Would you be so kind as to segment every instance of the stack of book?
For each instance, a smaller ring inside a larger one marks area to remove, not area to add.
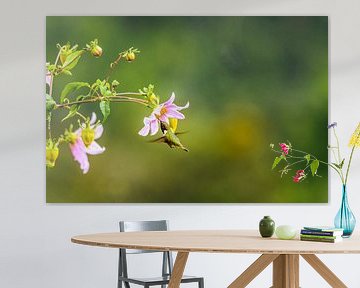
[[[301,231],[300,235],[300,239],[303,241],[312,241],[321,242],[336,243],[342,241],[343,229],[339,228],[329,227],[304,227]]]

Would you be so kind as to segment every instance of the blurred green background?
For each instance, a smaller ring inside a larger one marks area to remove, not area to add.
[[[72,69],[73,76],[60,75],[54,84],[54,96],[57,100],[65,83],[76,81],[94,82],[97,78],[104,79],[110,63],[115,59],[118,53],[132,46],[140,49],[141,53],[133,63],[120,63],[112,78],[120,82],[120,91],[136,91],[150,83],[154,84],[162,102],[168,99],[172,91],[176,93],[176,104],[183,105],[190,100],[190,108],[183,111],[187,118],[179,123],[178,131],[189,131],[180,138],[191,152],[171,149],[165,145],[146,142],[152,137],[143,138],[136,133],[143,127],[143,117],[151,114],[147,108],[131,103],[112,104],[112,113],[105,126],[104,135],[97,141],[107,149],[103,154],[89,157],[91,167],[88,174],[83,175],[78,163],[74,162],[66,143],[61,146],[60,155],[55,168],[47,170],[47,203],[94,202],[135,202],[174,203],[189,202],[218,203],[323,203],[328,201],[327,168],[322,166],[319,170],[320,178],[309,177],[300,184],[292,183],[292,176],[295,169],[281,179],[277,170],[270,170],[275,154],[270,151],[269,144],[289,141],[298,148],[312,153],[323,159],[327,159],[328,79],[328,17],[47,17],[46,40],[46,61],[53,63],[57,54],[56,44],[69,42],[83,47],[96,37],[104,51],[103,56],[97,59],[88,55],[83,56],[76,68]],[[53,121],[55,134],[62,133],[71,122],[75,122],[74,118],[66,122]],[[81,110],[88,115],[94,110],[100,116],[97,105],[88,105]],[[61,114],[54,117],[61,120]]]

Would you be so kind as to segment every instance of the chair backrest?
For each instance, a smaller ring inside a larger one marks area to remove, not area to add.
[[[168,222],[167,220],[157,220],[155,221],[121,221],[119,222],[120,228],[120,232],[132,232],[151,231],[168,231],[169,227]],[[151,253],[155,253],[160,251],[158,251],[142,250],[130,249],[126,249],[126,254],[130,254]]]
[[[127,259],[126,255],[129,254],[152,253],[159,253],[159,252],[163,253],[162,270],[162,276],[168,275],[172,273],[173,261],[171,252],[167,251],[166,252],[156,251],[143,250],[129,249],[119,249],[119,276],[123,276],[128,277],[127,266]],[[130,232],[153,231],[168,231],[169,225],[167,220],[160,220],[156,221],[119,221],[120,228],[120,232]],[[129,287],[129,283],[127,287]]]

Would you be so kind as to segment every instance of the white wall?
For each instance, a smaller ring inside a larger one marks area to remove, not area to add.
[[[171,221],[173,229],[218,229],[257,228],[258,220],[264,215],[271,214],[278,223],[289,223],[299,227],[305,223],[331,223],[340,202],[340,183],[334,174],[331,181],[331,203],[327,205],[83,205],[46,205],[45,199],[44,131],[45,123],[43,90],[44,86],[45,38],[45,15],[140,15],[330,15],[330,55],[331,69],[330,78],[331,120],[339,122],[339,133],[344,146],[359,119],[360,95],[360,2],[356,0],[348,1],[319,0],[315,1],[256,0],[238,1],[223,0],[218,2],[186,0],[178,1],[159,0],[155,1],[121,1],[117,0],[87,1],[59,0],[55,2],[34,1],[4,1],[1,6],[0,29],[1,33],[0,56],[0,78],[1,88],[0,116],[2,120],[0,138],[0,287],[19,288],[116,287],[116,250],[78,246],[70,243],[70,236],[77,234],[117,230],[117,220],[122,219],[155,219],[166,218]],[[186,272],[206,276],[206,287],[213,288],[225,287],[257,256],[251,255],[192,254]],[[360,279],[357,274],[360,255],[321,256],[350,287],[360,287]],[[350,200],[355,214],[360,220],[360,152],[356,156],[349,186]],[[301,287],[328,287],[303,261],[301,271]],[[267,269],[250,287],[270,287],[270,273]],[[146,269],[145,264],[134,259],[138,269]]]

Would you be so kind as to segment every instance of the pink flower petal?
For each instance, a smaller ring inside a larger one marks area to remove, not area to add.
[[[81,138],[78,138],[74,144],[70,144],[70,149],[75,161],[76,161],[80,164],[80,168],[82,169],[84,174],[86,174],[88,171],[90,166],[87,155],[85,150],[86,150],[85,146]]]
[[[81,128],[77,129],[74,133],[75,134],[78,136],[81,136],[82,129]]]
[[[90,125],[95,124],[97,118],[95,113],[93,111],[92,114],[90,121]]]
[[[49,71],[47,71],[46,76],[46,84],[50,86],[51,86],[53,76],[52,75]]]
[[[172,118],[181,119],[185,119],[185,118],[184,114],[176,110],[170,110],[166,113],[167,115],[167,117]]]
[[[94,132],[95,130],[95,138],[94,138],[95,140],[101,137],[103,133],[104,128],[103,127],[101,124],[96,126]]]
[[[163,122],[169,123],[169,122],[167,114],[163,114],[159,116],[159,120]]]
[[[159,124],[157,119],[155,119],[150,122],[150,127],[151,135],[155,135],[158,132],[159,128]]]
[[[185,119],[185,116],[181,113],[175,110],[168,110],[166,114],[167,117],[172,118],[181,119]]]
[[[93,141],[86,149],[86,153],[92,155],[97,155],[103,153],[105,151],[105,147],[101,147],[97,142]]]
[[[90,166],[90,164],[86,155],[86,160],[84,160],[84,161],[81,165],[80,167],[83,171],[83,175],[84,174],[88,173]]]
[[[189,107],[189,103],[188,101],[186,105],[181,107],[182,106],[177,106],[177,110],[180,111],[184,109],[187,109]]]
[[[146,125],[137,133],[141,136],[145,136],[144,137],[148,135],[150,131],[150,125]]]
[[[175,94],[173,91],[169,99],[165,102],[162,104],[166,106],[172,104],[174,102],[175,98]]]
[[[152,115],[160,115],[161,113],[161,109],[162,109],[164,105],[162,104],[158,106],[153,110]]]

